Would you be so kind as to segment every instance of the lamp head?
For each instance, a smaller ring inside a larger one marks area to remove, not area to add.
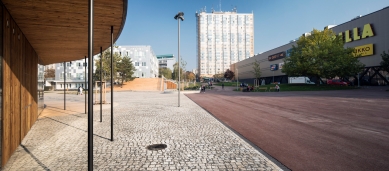
[[[184,13],[183,12],[179,12],[179,13],[175,15],[174,19],[179,20],[177,19],[181,19],[182,22],[184,19],[183,15],[184,17]]]

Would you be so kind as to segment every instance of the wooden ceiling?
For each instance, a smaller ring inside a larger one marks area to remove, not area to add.
[[[1,0],[11,15],[35,50],[44,65],[61,62],[82,59],[88,55],[88,4],[89,0]],[[111,43],[111,25],[114,29],[114,43],[120,35],[125,23],[127,12],[127,0],[94,0],[94,30],[93,53],[97,55],[100,51],[100,47],[107,49]]]

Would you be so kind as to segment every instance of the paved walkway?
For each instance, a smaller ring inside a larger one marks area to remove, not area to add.
[[[177,92],[170,93],[148,92],[121,92],[115,93],[114,114],[114,141],[110,142],[110,105],[104,105],[103,112],[103,122],[99,122],[99,105],[94,105],[94,170],[279,170],[284,167],[273,159],[269,158],[251,145],[185,96],[181,94],[181,107],[177,107]],[[51,93],[45,93],[45,100],[46,108],[10,159],[3,170],[87,170],[87,116],[84,112],[84,96],[67,95],[67,110],[63,111],[63,94]],[[168,148],[158,151],[152,151],[145,149],[149,145],[161,143],[166,144]],[[107,99],[111,99],[108,94]]]

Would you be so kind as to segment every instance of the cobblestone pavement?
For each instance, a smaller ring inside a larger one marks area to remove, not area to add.
[[[99,106],[94,104],[94,170],[282,170],[283,166],[276,161],[252,146],[247,142],[185,96],[181,94],[181,107],[177,107],[177,93],[141,92],[120,92],[115,94],[114,113],[114,141],[110,141],[110,105],[104,105],[103,112],[103,122],[99,122]],[[55,93],[45,93],[46,113],[50,110],[59,112],[64,111],[63,115],[41,115],[21,144],[12,156],[3,170],[87,170],[87,116],[84,112],[84,96],[67,95],[69,110],[63,111],[63,95]],[[147,145],[165,143],[168,148],[158,151],[151,151],[146,149]],[[107,99],[111,99],[108,94]]]

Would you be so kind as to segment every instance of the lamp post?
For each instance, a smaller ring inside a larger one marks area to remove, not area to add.
[[[184,13],[182,12],[177,12],[179,13],[175,15],[174,19],[178,20],[178,107],[180,107],[180,20],[183,21],[184,19]]]

